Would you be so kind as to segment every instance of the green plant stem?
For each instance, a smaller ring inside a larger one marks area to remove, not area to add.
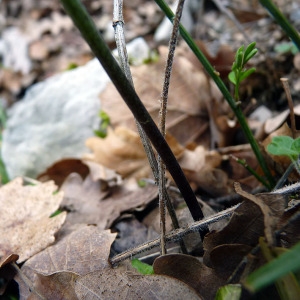
[[[146,109],[115,59],[112,55],[111,52],[82,3],[78,0],[60,0],[65,9],[99,61],[117,89],[136,119],[140,124],[146,133],[152,144],[163,160],[166,166],[178,187],[188,207],[194,220],[199,220],[204,217],[195,195],[188,182],[173,153]]]
[[[278,23],[285,32],[291,39],[297,47],[300,52],[300,37],[298,32],[297,31],[290,23],[271,0],[260,0],[261,5],[265,7],[273,17]]]
[[[213,79],[236,116],[243,131],[247,139],[250,144],[259,164],[261,167],[269,183],[267,187],[269,189],[276,185],[273,177],[270,172],[261,152],[259,146],[252,133],[249,127],[241,109],[237,102],[233,98],[224,83],[218,75],[216,71],[212,66],[204,55],[197,46],[192,38],[185,28],[180,24],[180,33],[182,37],[186,42],[190,48],[202,64],[204,68],[210,76]],[[169,19],[172,23],[174,18],[174,14],[170,8],[164,0],[155,0],[158,5]]]
[[[265,186],[268,186],[268,184],[264,179],[260,177],[254,169],[250,167],[244,159],[241,159],[233,155],[230,156],[236,161],[236,162],[240,164],[245,168],[259,181]]]

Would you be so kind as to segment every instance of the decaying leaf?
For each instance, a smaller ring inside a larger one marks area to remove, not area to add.
[[[47,299],[64,300],[74,300],[78,299],[74,290],[75,280],[80,276],[77,274],[72,272],[68,272],[64,271],[65,272],[58,272],[47,276],[37,273],[36,278],[34,289],[41,295]],[[40,300],[41,298],[32,292],[28,299],[29,300]]]
[[[66,214],[62,213],[55,217],[49,218],[58,208],[63,198],[63,193],[55,193],[57,188],[53,182],[40,183],[35,186],[29,185],[24,186],[21,177],[16,179],[1,187],[0,192],[1,215],[0,226],[0,257],[14,253],[19,255],[18,263],[22,262],[53,243],[55,239],[54,235],[60,228],[66,219]]]
[[[73,232],[63,238],[54,245],[49,247],[28,260],[26,262],[22,267],[22,271],[34,284],[41,285],[40,281],[48,280],[45,276],[57,273],[57,275],[53,275],[49,280],[64,278],[64,275],[58,275],[57,271],[67,271],[82,275],[97,270],[104,269],[109,267],[108,258],[111,245],[117,235],[109,232],[111,231],[104,231],[95,226],[85,226],[80,229]],[[20,278],[16,278],[20,286],[20,293],[24,300],[29,295],[29,291]],[[43,277],[35,275],[38,273],[43,274]]]
[[[161,256],[156,259],[153,265],[154,270],[155,274],[166,275],[177,279],[185,283],[195,289],[203,299],[213,299],[215,295],[218,288],[226,283],[226,278],[221,276],[216,273],[213,269],[209,268],[202,263],[195,257],[187,255],[181,254],[170,254]]]
[[[68,175],[72,173],[76,173],[80,174],[82,178],[84,178],[88,175],[89,171],[89,170],[88,166],[83,163],[80,159],[75,159],[72,158],[68,159],[63,159],[59,161],[56,162],[52,165],[43,173],[39,175],[38,176],[38,180],[42,181],[43,182],[50,180],[54,180],[56,185],[60,187]]]
[[[140,275],[136,273],[132,274],[123,270],[119,271],[119,269],[107,269],[102,271],[96,271],[88,274],[77,279],[75,285],[75,290],[79,300],[104,299],[102,300],[109,299],[132,300],[143,299],[147,300],[158,299],[201,299],[193,289],[184,283],[174,278],[160,275]]]
[[[99,228],[104,229],[109,228],[115,220],[119,217],[122,212],[133,210],[138,207],[144,206],[155,199],[157,196],[157,187],[149,185],[144,188],[139,188],[135,191],[129,191],[123,186],[116,187],[107,191],[102,192],[100,182],[91,180],[91,174],[83,181],[81,177],[77,174],[73,173],[65,181],[61,188],[65,195],[62,205],[70,211],[67,217],[66,224],[74,224],[78,223],[89,224],[96,224]],[[106,196],[110,193],[109,197]]]
[[[89,138],[86,142],[86,145],[93,151],[93,155],[86,155],[86,160],[92,160],[110,169],[112,169],[124,177],[132,176],[138,178],[146,177],[150,175],[150,168],[148,164],[145,152],[139,137],[137,133],[124,127],[118,127],[114,130],[109,127],[107,137],[103,139],[96,137]],[[168,135],[167,140],[174,153],[177,157],[181,155],[183,151],[183,148],[175,139]]]
[[[167,128],[170,129],[168,124],[172,124],[174,120],[185,115],[200,116],[204,114],[206,109],[205,101],[209,100],[209,86],[205,75],[202,71],[197,70],[189,60],[184,57],[184,53],[180,53],[179,49],[177,49],[178,56],[174,62],[169,92],[168,105],[168,109]],[[160,106],[159,102],[162,85],[162,79],[161,75],[165,67],[165,63],[168,53],[168,48],[164,46],[159,47],[159,61],[131,68],[134,83],[138,94],[151,115],[157,120]],[[105,91],[100,96],[102,108],[110,117],[111,122],[113,126],[122,125],[130,129],[135,130],[135,125],[131,113],[112,85],[107,87]],[[172,117],[174,110],[176,117]],[[179,142],[185,144],[181,141]]]
[[[138,135],[134,132],[123,127],[119,127],[114,130],[108,129],[107,137],[104,139],[96,137],[89,138],[86,142],[86,146],[90,148],[93,152],[93,157],[89,156],[94,161],[104,165],[109,168],[115,170],[124,177],[138,172],[142,178],[144,176],[149,172],[144,170],[145,166],[145,160],[146,158],[143,147]]]
[[[275,241],[274,240],[274,231],[276,230],[280,217],[283,215],[285,206],[286,206],[284,197],[282,195],[278,194],[265,193],[254,196],[242,190],[239,183],[236,182],[234,186],[237,193],[243,197],[256,204],[260,209],[263,214],[264,220],[264,231],[265,237],[267,241],[270,246],[274,245]]]

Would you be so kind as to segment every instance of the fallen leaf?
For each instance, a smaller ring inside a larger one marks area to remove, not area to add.
[[[206,104],[210,99],[210,86],[206,76],[202,70],[198,70],[185,56],[186,52],[177,48],[177,55],[173,65],[168,100],[168,114],[166,128],[177,140],[180,144],[184,145],[200,138],[203,144],[209,145],[209,138],[204,143],[203,134],[208,132],[207,121],[207,109]],[[134,84],[137,92],[153,119],[157,121],[159,113],[160,105],[159,101],[163,82],[161,75],[164,70],[168,52],[167,47],[159,47],[159,61],[131,68]],[[102,110],[106,112],[109,116],[113,127],[122,126],[136,131],[136,126],[131,113],[124,102],[120,97],[113,85],[109,84],[105,90],[100,95]]]
[[[38,278],[37,273],[47,276],[59,271],[67,271],[81,275],[97,270],[107,268],[109,267],[108,258],[111,245],[116,236],[108,230],[104,231],[95,226],[85,226],[69,234],[63,238],[54,245],[47,248],[30,259],[25,262],[21,269],[24,274],[35,284],[38,279],[38,281],[42,278]],[[25,286],[21,278],[17,277],[16,279],[20,287],[20,293],[24,299],[27,299],[29,292],[28,287]],[[65,275],[54,275],[59,277]]]
[[[54,235],[61,227],[64,222],[66,217],[66,213],[62,213],[54,217],[50,218],[51,214],[57,210],[61,202],[63,197],[62,193],[55,193],[57,188],[53,182],[40,183],[35,186],[29,185],[24,186],[21,177],[16,179],[1,187],[0,192],[1,217],[0,226],[0,234],[1,238],[0,245],[0,257],[10,254],[19,254],[18,264],[23,262],[30,257],[49,246],[55,240]]]
[[[59,272],[46,276],[42,274],[38,273],[36,275],[36,279],[34,288],[41,295],[47,299],[64,300],[74,300],[78,299],[74,290],[75,280],[80,276],[74,273],[64,271],[66,272]],[[40,300],[41,298],[32,292],[28,299],[29,300]]]
[[[252,249],[252,247],[248,245],[242,244],[224,244],[215,247],[210,253],[210,257],[211,267],[219,273],[224,274],[227,279],[235,270],[238,265],[247,254],[249,254]]]
[[[38,180],[42,181],[43,182],[50,180],[54,180],[55,184],[59,186],[60,187],[68,175],[72,173],[79,173],[82,178],[86,178],[89,172],[89,170],[88,166],[83,163],[80,159],[75,159],[72,158],[68,159],[63,159],[56,162],[51,166],[43,173],[37,176]]]
[[[260,210],[256,205],[252,203],[247,201],[242,203],[234,212],[229,222],[222,230],[216,231],[212,231],[205,236],[203,243],[204,251],[203,261],[207,266],[212,267],[210,256],[211,251],[216,247],[220,245],[227,244],[240,244],[247,245],[253,247],[257,245],[259,237],[264,234],[264,223],[263,216]]]
[[[256,204],[260,209],[263,214],[264,218],[264,231],[265,237],[270,247],[275,245],[275,237],[274,233],[278,225],[278,223],[284,212],[285,206],[286,206],[284,197],[279,194],[265,193],[254,195],[248,193],[242,190],[240,184],[237,182],[235,182],[234,186],[237,193],[246,199]]]
[[[93,181],[90,174],[84,181],[79,175],[74,173],[69,176],[64,183],[61,188],[65,196],[62,205],[70,211],[67,217],[66,224],[74,224],[78,223],[91,224],[97,224],[99,228],[105,229],[110,227],[115,220],[119,217],[122,212],[133,210],[138,207],[143,207],[153,200],[157,197],[157,187],[149,185],[143,188],[139,188],[134,191],[129,191],[123,186],[116,187],[105,192],[101,191],[101,185],[99,181]],[[109,197],[105,198],[108,194],[110,193]]]
[[[213,299],[219,287],[226,283],[226,278],[218,275],[213,269],[209,268],[202,263],[195,257],[187,255],[181,254],[170,254],[161,256],[156,259],[153,265],[154,270],[155,274],[166,275],[177,279],[185,283],[190,286],[197,291],[199,295],[205,299]],[[188,299],[187,296],[183,298]]]
[[[118,269],[108,269],[101,271],[96,271],[88,274],[77,279],[75,285],[75,290],[77,295],[80,300],[99,299],[113,299],[132,300],[143,299],[147,300],[158,299],[201,299],[194,290],[184,283],[174,278],[160,275],[145,275],[131,274],[123,270],[119,271]]]
[[[86,146],[88,147],[93,151],[93,155],[85,155],[85,161],[91,160],[105,166],[110,169],[114,170],[123,177],[132,177],[137,178],[148,177],[150,174],[150,169],[143,146],[137,133],[124,127],[116,127],[115,130],[109,128],[107,136],[104,139],[96,137],[89,138],[86,142]],[[166,139],[174,154],[177,157],[181,155],[183,151],[183,147],[171,136],[167,135]]]

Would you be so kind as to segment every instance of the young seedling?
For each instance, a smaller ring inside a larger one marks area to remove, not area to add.
[[[94,130],[95,135],[101,138],[105,138],[107,135],[107,130],[110,124],[110,117],[102,110],[100,110],[99,115],[100,121],[99,128],[96,130]]]
[[[288,156],[293,163],[295,168],[300,175],[300,165],[298,157],[299,157],[300,151],[300,137],[295,139],[292,138],[288,136],[275,136],[267,147],[267,151],[271,154],[276,155],[281,155]]]
[[[229,74],[228,76],[230,81],[235,85],[234,97],[237,102],[239,101],[239,93],[240,83],[248,77],[257,70],[253,67],[249,69],[248,70],[245,66],[249,60],[259,51],[255,48],[256,44],[257,43],[253,42],[252,42],[245,49],[244,45],[240,47],[237,51],[235,56],[235,60],[232,66],[232,70]]]

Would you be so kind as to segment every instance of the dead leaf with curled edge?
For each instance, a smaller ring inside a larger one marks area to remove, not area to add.
[[[123,177],[132,177],[137,178],[148,177],[150,174],[150,169],[143,146],[137,133],[125,127],[116,127],[114,130],[109,127],[107,137],[103,139],[96,137],[89,138],[86,142],[87,147],[91,149],[93,153],[85,155],[84,159],[87,161],[93,161],[105,166],[106,167],[114,170]],[[167,135],[166,139],[174,153],[178,157],[182,154],[183,148],[171,135]]]
[[[159,299],[193,299],[197,300],[202,299],[196,292],[196,291],[181,281],[168,276],[158,275],[141,275],[135,272],[127,272],[122,269],[116,268],[118,269],[108,269],[101,271],[96,271],[88,274],[77,279],[75,283],[75,290],[79,300],[85,300],[99,299],[108,300],[112,299],[119,300],[133,300],[142,299],[146,300]]]
[[[66,221],[66,225],[79,224],[97,224],[98,227],[102,229],[106,229],[110,227],[115,220],[120,216],[122,212],[133,210],[139,207],[145,206],[157,197],[157,187],[149,185],[143,188],[138,187],[135,191],[131,191],[122,186],[117,186],[106,191],[101,191],[101,185],[99,181],[93,181],[90,174],[84,181],[78,174],[72,173],[65,181],[61,188],[65,195],[62,205],[69,211]]]
[[[229,110],[226,101],[222,101],[222,96],[215,84],[208,80],[202,68],[199,68],[188,59],[186,49],[176,48],[176,55],[173,66],[168,99],[168,114],[166,122],[166,130],[177,139],[179,143],[185,146],[192,143],[200,143],[207,148],[211,146],[209,125],[208,120],[209,118],[208,111],[215,112],[210,116],[217,117],[222,116],[227,114]],[[158,61],[131,68],[134,83],[137,93],[152,117],[156,121],[158,120],[160,104],[159,102],[163,81],[162,75],[165,68],[165,63],[168,53],[168,48],[163,46],[159,48],[159,57]],[[100,95],[102,110],[108,114],[110,118],[112,126],[123,126],[136,131],[136,126],[130,111],[112,84],[108,84],[107,87]],[[214,120],[212,125],[218,124],[219,128],[214,130],[219,133],[215,138],[216,144],[220,144],[219,139],[223,140],[223,135],[220,130],[224,129],[224,124],[220,126],[219,121]],[[214,110],[208,109],[208,107],[214,107]],[[227,139],[231,136],[226,133]]]
[[[246,199],[257,205],[260,209],[263,215],[264,219],[264,234],[267,242],[270,246],[274,246],[275,242],[274,237],[275,239],[274,232],[278,225],[278,223],[284,212],[285,206],[286,206],[284,196],[279,194],[265,193],[255,195],[255,196],[246,192],[242,190],[240,184],[237,182],[235,182],[234,186],[237,193]]]
[[[223,276],[218,274],[212,269],[206,266],[195,257],[189,255],[179,254],[169,254],[158,257],[154,262],[153,266],[155,274],[165,275],[170,277],[175,278],[185,283],[197,291],[198,294],[205,299],[213,299],[219,287],[225,284],[227,278]]]
[[[48,246],[53,243],[55,239],[54,234],[60,229],[66,218],[66,213],[62,213],[52,218],[49,217],[58,209],[63,197],[62,193],[55,193],[57,188],[53,182],[40,183],[34,186],[30,185],[23,185],[22,178],[17,178],[0,188],[0,204],[1,208],[0,231],[1,240],[0,241],[0,256],[3,260],[7,255],[14,254],[19,255],[18,263],[23,262],[30,257],[44,249]]]
[[[109,267],[108,258],[111,245],[115,239],[116,235],[108,230],[102,230],[95,226],[85,226],[65,236],[54,245],[47,248],[30,259],[22,266],[21,270],[34,284],[37,289],[41,285],[41,281],[51,281],[58,293],[62,285],[58,282],[63,278],[67,278],[71,288],[77,275],[83,275],[96,270],[102,270]],[[20,293],[23,299],[27,299],[30,293],[29,289],[24,284],[21,278],[17,277],[16,280],[19,284],[20,288]],[[50,275],[55,278],[44,278],[44,277]],[[69,275],[64,272],[66,271],[71,272]],[[54,280],[58,280],[57,284]],[[63,272],[63,274],[58,274]],[[47,298],[51,299],[55,298]]]

